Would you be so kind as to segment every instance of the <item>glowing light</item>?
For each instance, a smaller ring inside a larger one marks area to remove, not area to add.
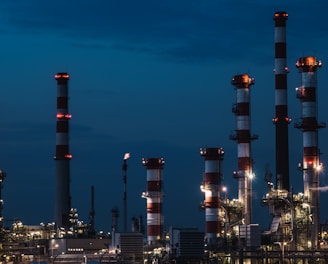
[[[66,118],[67,119],[71,119],[72,115],[68,114],[57,113],[59,114],[56,115],[57,119],[61,119]]]
[[[323,165],[324,164],[320,163],[316,166],[315,165],[315,170],[318,172],[322,171],[323,167]]]
[[[72,157],[72,155],[70,154],[66,154],[65,157],[67,159],[71,159]]]
[[[275,12],[274,17],[288,17],[288,14],[284,12],[278,12],[280,13],[276,13]]]
[[[248,177],[251,181],[252,180],[255,178],[255,174],[251,172],[248,173]]]
[[[125,153],[124,158],[124,160],[126,160],[130,158],[130,153]]]
[[[69,79],[69,75],[65,73],[59,73],[55,75],[55,79],[57,80],[61,78],[65,79]]]

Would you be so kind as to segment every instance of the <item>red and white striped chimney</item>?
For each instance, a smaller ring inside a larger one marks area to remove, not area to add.
[[[287,78],[288,68],[286,64],[286,21],[289,15],[285,12],[277,12],[274,14],[275,28],[275,70],[274,68],[275,76],[275,116],[272,120],[276,127],[276,184],[278,190],[285,190],[289,191],[289,155],[288,126],[291,120],[288,118],[287,89]]]
[[[164,165],[164,158],[148,158],[146,159],[142,159],[142,164],[146,167],[147,173],[147,191],[142,193],[142,197],[147,199],[147,230],[148,244],[155,244],[161,240],[162,236],[164,218],[162,214],[162,203],[164,195],[162,191],[163,178],[162,173]]]
[[[319,172],[321,168],[318,143],[318,129],[325,127],[325,123],[318,123],[317,118],[317,69],[321,67],[321,61],[317,61],[315,57],[311,56],[299,58],[296,63],[296,66],[301,74],[301,78],[302,82],[301,87],[296,88],[296,96],[300,99],[301,103],[302,115],[301,122],[296,122],[295,127],[303,130],[303,164],[298,167],[303,170],[304,192],[305,199],[310,203],[313,224],[311,232],[312,234],[312,248],[318,248],[318,237],[320,225],[320,208],[319,185]]]
[[[247,74],[240,75],[235,75],[232,79],[232,83],[235,87],[236,91],[236,103],[232,110],[236,117],[236,133],[229,138],[237,141],[238,163],[238,171],[234,171],[234,177],[238,179],[238,199],[243,207],[243,216],[244,224],[251,224],[252,220],[252,182],[253,174],[252,170],[251,147],[251,140],[259,138],[256,136],[250,136],[250,86],[254,84],[254,78],[252,78]]]
[[[70,160],[72,156],[69,152],[69,122],[71,116],[68,112],[68,85],[69,75],[66,73],[58,73],[54,76],[57,82],[57,112],[56,119],[57,117],[56,128],[56,153],[54,157],[56,161],[56,182],[55,205],[55,224],[59,227],[69,228],[69,214],[71,206],[70,185]]]
[[[205,171],[203,175],[203,182],[200,189],[204,192],[205,196],[204,206],[205,210],[206,231],[206,239],[209,249],[214,249],[217,244],[217,239],[220,235],[221,231],[221,225],[219,217],[220,199],[220,193],[222,176],[221,167],[221,161],[223,160],[224,152],[223,148],[204,148],[200,150],[200,155],[204,157],[205,163]]]

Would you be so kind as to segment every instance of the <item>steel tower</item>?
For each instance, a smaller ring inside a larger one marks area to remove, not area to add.
[[[57,82],[57,112],[56,119],[57,117],[56,128],[56,153],[54,157],[56,161],[56,176],[55,209],[55,222],[59,228],[60,227],[69,228],[69,214],[71,206],[70,185],[70,160],[72,156],[69,152],[69,121],[71,116],[68,112],[68,85],[69,75],[66,73],[58,73],[54,76]]]
[[[251,147],[251,140],[259,138],[256,136],[250,136],[250,86],[254,84],[254,78],[252,78],[246,74],[236,75],[232,78],[232,84],[235,86],[237,103],[235,105],[232,110],[236,117],[236,133],[229,138],[237,141],[238,163],[238,171],[234,172],[234,177],[238,179],[238,199],[243,207],[243,212],[244,224],[248,225],[252,223],[252,180],[253,174],[252,170]]]

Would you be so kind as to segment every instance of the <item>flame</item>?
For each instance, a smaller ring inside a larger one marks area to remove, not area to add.
[[[124,160],[126,160],[130,158],[130,153],[125,153],[124,158]]]

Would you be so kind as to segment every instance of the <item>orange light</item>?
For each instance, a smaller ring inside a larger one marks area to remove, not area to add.
[[[65,157],[67,159],[71,159],[72,157],[72,155],[70,154],[66,154]]]
[[[62,113],[56,115],[57,119],[63,119],[61,118],[71,119],[72,116],[69,114],[60,114]]]
[[[60,74],[56,74],[55,77],[56,80],[61,78],[68,79],[69,79],[69,75],[65,73],[58,73]]]
[[[283,13],[279,12],[280,13],[275,13],[274,17],[275,16],[276,17],[280,17],[280,16],[284,17],[288,17],[288,14],[287,13]]]

